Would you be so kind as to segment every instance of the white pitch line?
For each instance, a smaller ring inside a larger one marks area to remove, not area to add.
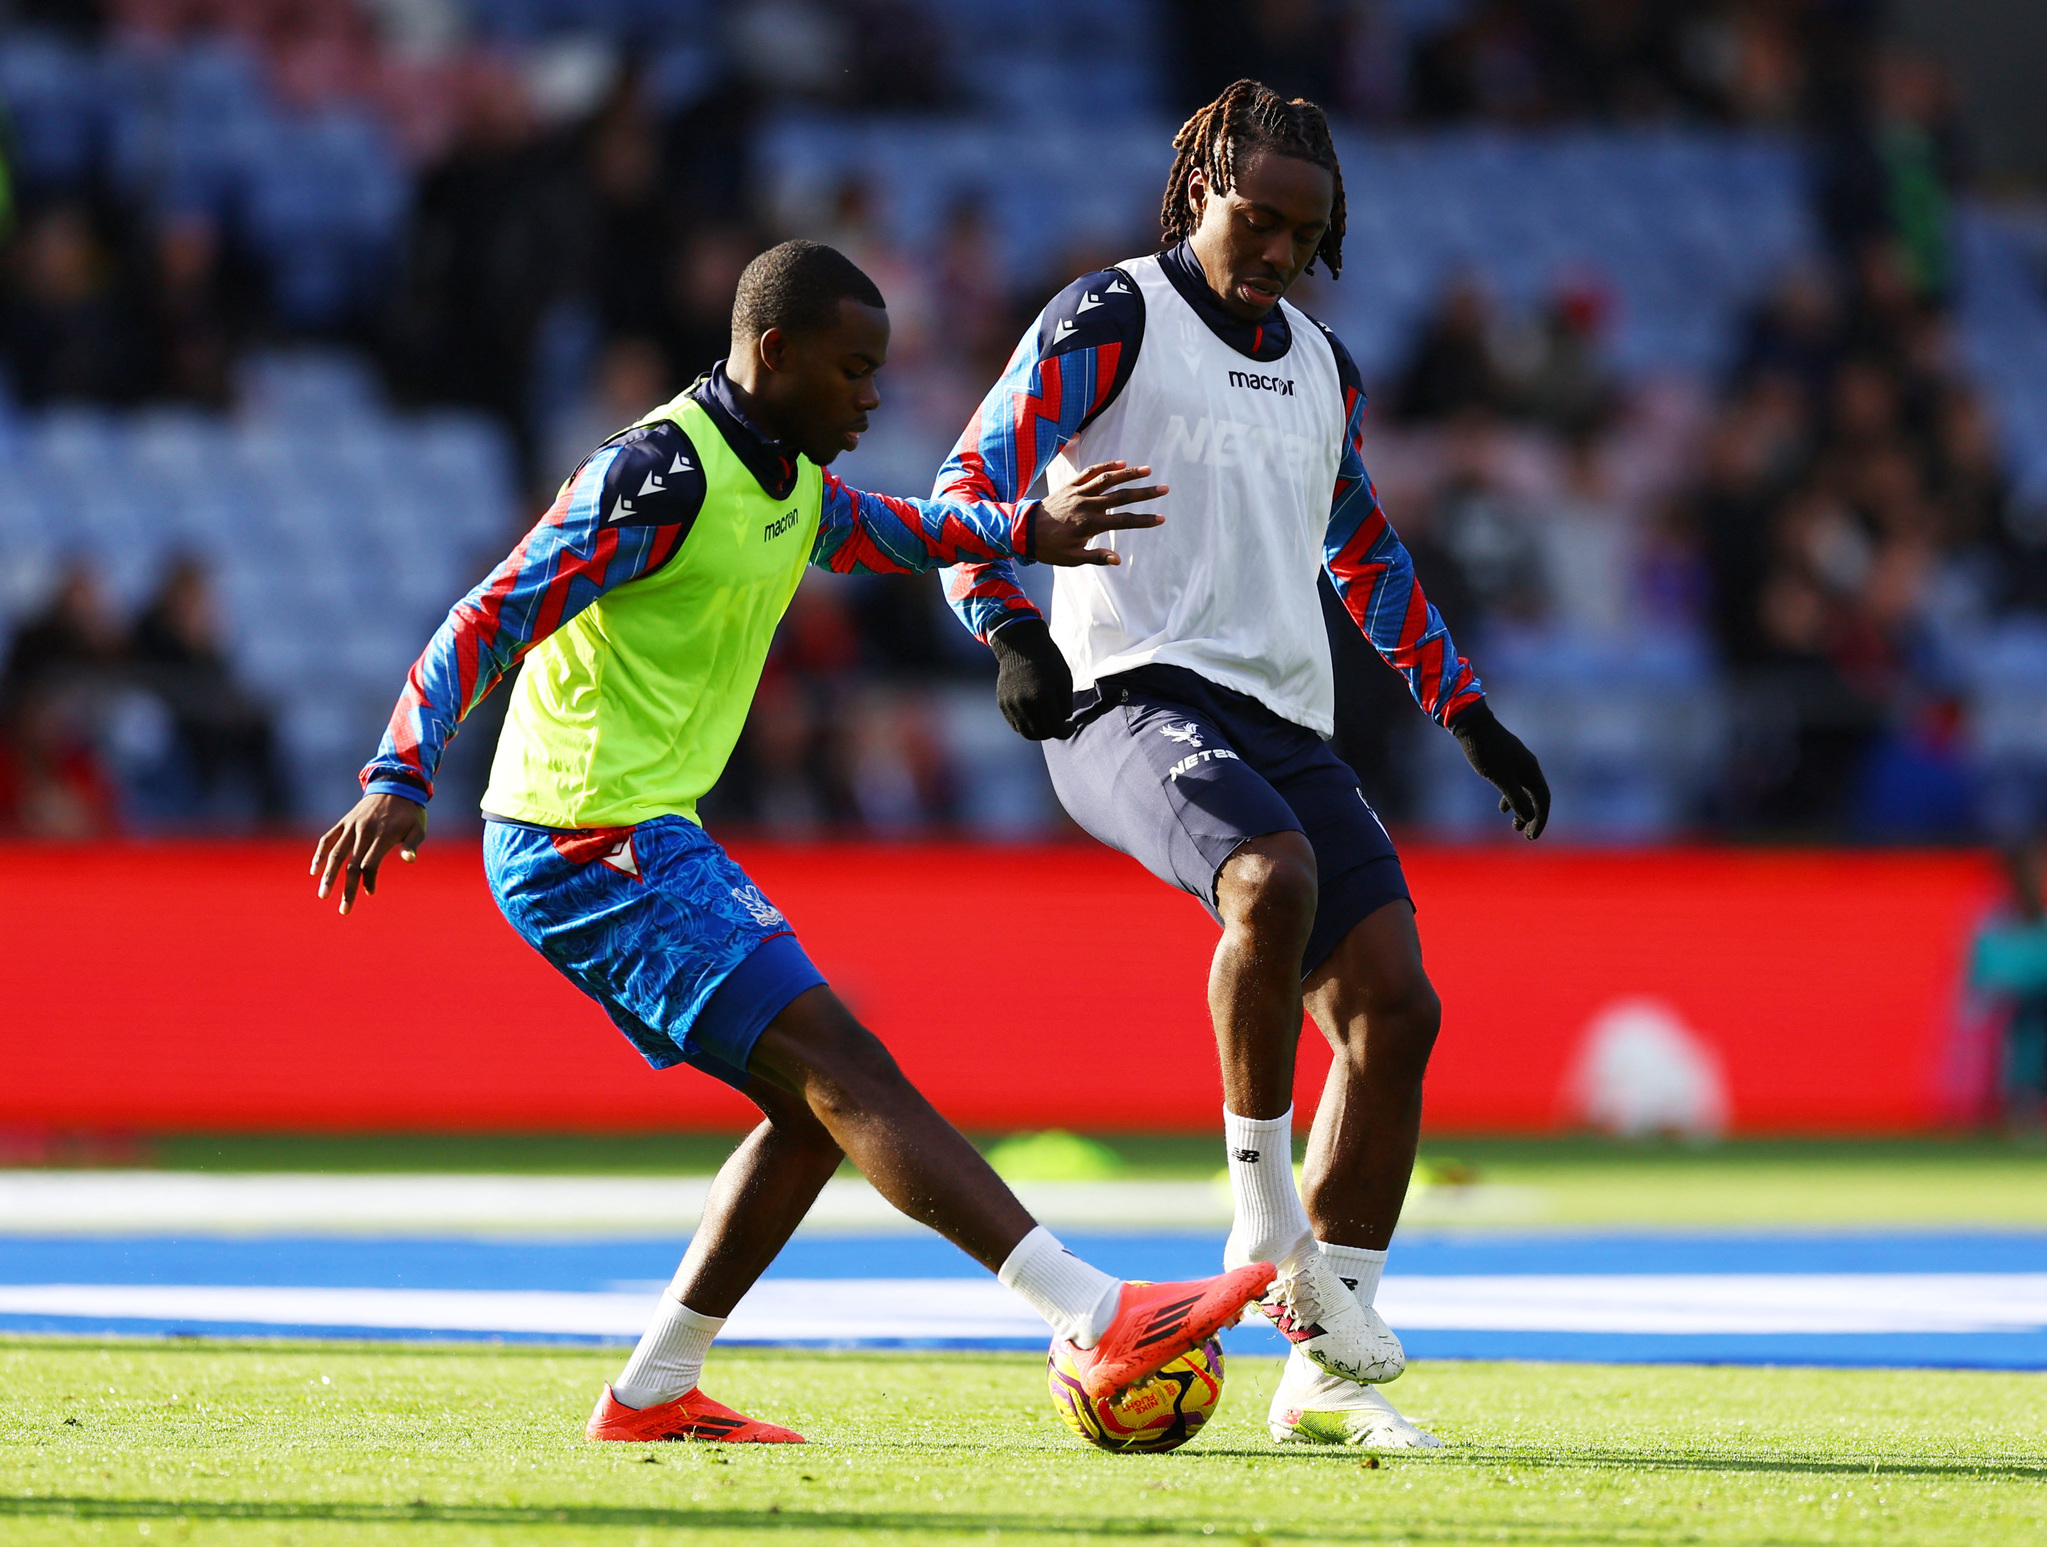
[[[707,1177],[456,1175],[231,1174],[147,1171],[0,1171],[0,1233],[437,1234],[456,1232],[639,1235],[686,1234],[699,1223],[711,1181]],[[1169,1230],[1227,1228],[1228,1204],[1202,1182],[1133,1182],[1096,1184],[1025,1183],[1017,1189],[1037,1217],[1064,1228],[1138,1226]],[[916,1233],[924,1228],[898,1213],[862,1178],[830,1180],[806,1221],[806,1230],[869,1234]]]
[[[0,1315],[31,1315],[192,1323],[243,1323],[376,1329],[637,1338],[655,1308],[659,1290],[592,1292],[169,1285],[0,1285]],[[755,1286],[731,1317],[723,1336],[727,1342],[952,1340],[1046,1337],[1048,1328],[1037,1314],[992,1279],[769,1280]]]
[[[0,1170],[0,1234],[261,1233],[354,1234],[542,1233],[580,1235],[685,1235],[698,1225],[711,1182],[707,1177],[229,1173],[117,1170],[74,1171]],[[1065,1230],[1223,1231],[1232,1221],[1228,1187],[1202,1181],[1016,1182],[1015,1191],[1035,1216],[1053,1228]],[[1541,1213],[1541,1196],[1535,1189],[1478,1186],[1419,1190],[1406,1212],[1409,1223],[1498,1222],[1527,1219]],[[837,1178],[828,1183],[803,1227],[808,1233],[913,1234],[923,1230],[895,1210],[862,1178]]]
[[[1376,1304],[1395,1328],[1660,1334],[1839,1333],[1847,1334],[2029,1332],[2047,1328],[2047,1273],[1825,1273],[1753,1274],[1387,1276]]]
[[[1845,1274],[1388,1276],[1378,1302],[1395,1328],[1613,1334],[1805,1334],[2034,1333],[2047,1331],[2047,1274]],[[636,1337],[654,1304],[656,1288],[587,1292],[144,1285],[0,1285],[0,1314],[41,1316],[617,1337]],[[954,1279],[767,1279],[738,1306],[725,1335],[728,1341],[862,1341],[1042,1338],[1045,1324],[990,1278]]]

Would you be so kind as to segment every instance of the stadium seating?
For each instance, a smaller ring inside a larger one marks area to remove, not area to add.
[[[216,574],[238,665],[283,712],[282,728],[302,810],[323,810],[344,793],[379,731],[404,671],[448,605],[498,557],[519,520],[509,445],[492,421],[451,411],[398,418],[387,412],[366,366],[346,354],[310,351],[254,356],[244,374],[244,414],[232,419],[182,408],[124,414],[70,407],[12,423],[0,438],[0,472],[13,494],[0,503],[0,549],[9,555],[0,625],[38,602],[61,562],[90,557],[124,608],[140,603],[170,557],[185,551],[205,557]]]
[[[17,173],[29,191],[87,188],[104,166],[121,191],[157,213],[207,215],[248,245],[270,274],[272,308],[291,330],[320,331],[357,316],[374,300],[396,249],[409,199],[409,180],[380,124],[364,109],[338,106],[300,115],[277,106],[250,55],[233,41],[203,41],[176,48],[93,51],[40,33],[16,33],[0,38],[0,90],[14,131]]]
[[[1580,276],[1611,287],[1617,301],[1613,353],[1624,370],[1710,371],[1724,362],[1740,309],[1813,242],[1799,152],[1785,140],[1694,131],[1620,137],[1581,132],[1527,137],[1482,130],[1420,137],[1341,137],[1349,223],[1344,277],[1322,288],[1324,319],[1342,334],[1369,379],[1386,372],[1448,275],[1470,271],[1505,302],[1527,305]],[[1150,120],[1109,135],[1094,127],[1033,125],[1029,132],[997,125],[791,118],[769,130],[759,156],[779,207],[795,213],[820,208],[838,183],[856,174],[883,193],[891,226],[907,249],[932,240],[948,207],[971,191],[990,208],[1015,282],[1035,281],[1070,251],[1137,250],[1171,158],[1171,125]]]
[[[283,730],[307,805],[325,806],[386,713],[397,676],[445,604],[479,573],[519,521],[514,465],[503,433],[463,415],[393,416],[364,364],[339,351],[286,350],[245,361],[235,418],[158,407],[126,415],[75,407],[0,419],[0,461],[11,487],[0,507],[0,624],[19,619],[70,553],[93,553],[121,602],[137,602],[175,548],[213,558],[245,670],[271,692],[318,681],[328,692],[291,695]],[[1314,301],[1373,381],[1383,381],[1448,276],[1469,272],[1509,308],[1527,308],[1568,280],[1589,280],[1612,296],[1608,347],[1624,373],[1710,376],[1726,364],[1744,307],[1815,242],[1801,152],[1784,138],[1693,129],[1617,134],[1470,129],[1341,139],[1349,206],[1346,273]],[[329,334],[378,301],[399,248],[413,174],[372,112],[343,102],[300,113],[279,104],[254,56],[233,39],[91,48],[51,34],[0,33],[0,91],[12,128],[11,164],[24,190],[81,189],[103,174],[147,210],[210,214],[261,262],[272,314],[289,335]],[[801,226],[855,175],[874,189],[904,250],[927,249],[963,195],[982,201],[1018,287],[1042,287],[1063,263],[1141,248],[1171,150],[1155,65],[1139,63],[1115,91],[1057,67],[1082,38],[1096,57],[1154,59],[1153,9],[1134,0],[1059,0],[1027,9],[973,0],[942,11],[971,93],[993,108],[968,118],[841,118],[794,111],[769,121],[754,150],[771,206]],[[1696,654],[1648,640],[1597,649],[1555,642],[1494,651],[1486,675],[1544,747],[1560,791],[1560,827],[1583,836],[1643,837],[1671,829],[1711,765],[1722,714],[1712,673]],[[1974,208],[1959,219],[1963,345],[1998,414],[2022,497],[2047,507],[2047,300],[2038,281],[2043,233]],[[469,0],[472,33],[513,46],[596,35],[642,40],[663,102],[686,98],[704,78],[712,8],[699,0]],[[979,711],[948,699],[944,713],[961,767],[976,770],[977,826],[1026,831],[1045,809]],[[894,492],[920,492],[956,431],[904,397],[845,471]],[[2047,722],[2047,656],[2023,629],[1964,641],[1956,656],[1999,661],[1970,690],[2004,709],[1979,725]],[[1429,821],[1444,831],[1484,831],[1491,810],[1469,779],[1429,779]],[[1978,757],[1999,768],[2047,768],[2047,749],[1986,728]]]

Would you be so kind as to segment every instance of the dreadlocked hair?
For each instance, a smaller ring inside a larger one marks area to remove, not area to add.
[[[1198,222],[1189,194],[1191,172],[1200,167],[1210,188],[1219,193],[1233,189],[1238,160],[1251,151],[1261,149],[1309,162],[1330,172],[1335,192],[1329,222],[1315,256],[1326,264],[1332,279],[1340,275],[1346,211],[1342,174],[1323,109],[1304,99],[1287,100],[1255,80],[1240,79],[1186,121],[1172,142],[1177,155],[1168,180],[1161,210],[1161,225],[1168,246],[1189,238]]]

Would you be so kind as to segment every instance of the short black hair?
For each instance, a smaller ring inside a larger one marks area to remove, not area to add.
[[[839,303],[846,298],[874,308],[885,308],[884,298],[872,279],[837,249],[807,240],[789,240],[758,255],[747,265],[738,282],[732,310],[733,338],[754,340],[774,328],[790,333],[827,330],[839,322]]]
[[[1186,121],[1172,143],[1178,154],[1170,173],[1160,215],[1165,242],[1173,245],[1191,236],[1197,223],[1189,193],[1190,173],[1200,167],[1210,188],[1221,194],[1234,188],[1237,159],[1258,148],[1306,161],[1330,172],[1334,186],[1330,221],[1315,254],[1327,267],[1332,279],[1340,274],[1347,213],[1342,175],[1325,115],[1319,106],[1302,98],[1287,100],[1264,84],[1247,78],[1237,81]]]

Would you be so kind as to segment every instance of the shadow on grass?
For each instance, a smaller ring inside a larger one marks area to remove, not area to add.
[[[474,1526],[551,1526],[717,1531],[869,1531],[896,1537],[932,1533],[1004,1534],[1063,1539],[1084,1535],[1141,1537],[1185,1534],[1204,1525],[1195,1511],[1169,1519],[932,1512],[777,1509],[675,1509],[585,1506],[535,1507],[446,1504],[391,1505],[279,1501],[117,1500],[53,1496],[0,1499],[0,1517],[87,1520],[469,1525]],[[1435,1529],[1409,1519],[1332,1526],[1327,1521],[1297,1528],[1265,1526],[1255,1531],[1217,1521],[1217,1540],[1466,1542],[1477,1532],[1490,1541],[1544,1543],[1586,1540],[1583,1525],[1497,1521],[1449,1523]]]
[[[1794,1455],[1694,1454],[1578,1449],[1559,1451],[1450,1445],[1438,1451],[1377,1452],[1381,1468],[1423,1466],[1561,1471],[1584,1469],[1738,1474],[1954,1479],[1995,1478],[2047,1482],[2047,1458],[1903,1461],[1867,1457],[1812,1458]],[[1208,1446],[1186,1454],[1189,1460],[1253,1460],[1309,1466],[1355,1464],[1374,1452],[1337,1446],[1277,1448]]]

